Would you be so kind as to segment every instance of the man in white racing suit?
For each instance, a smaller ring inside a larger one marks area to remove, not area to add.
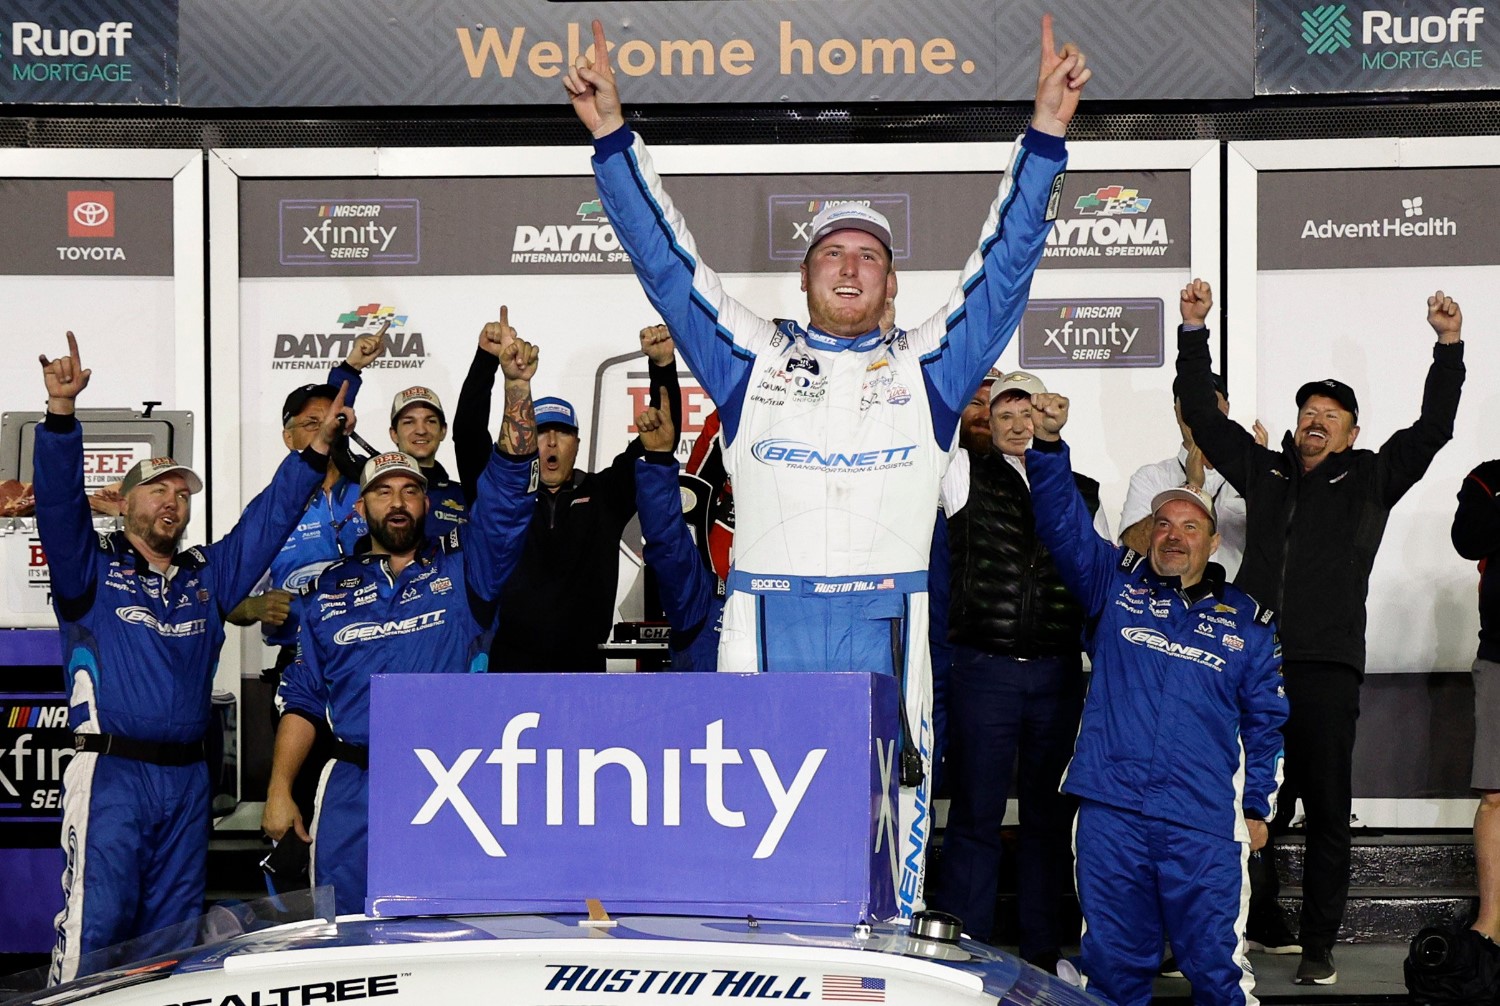
[[[595,138],[594,169],[603,206],[648,295],[668,326],[689,367],[718,406],[737,506],[737,528],[718,658],[723,671],[862,671],[894,673],[903,679],[904,738],[897,893],[902,915],[919,908],[929,819],[931,675],[927,636],[927,569],[939,482],[954,443],[960,411],[1009,340],[1019,320],[1061,190],[1065,132],[1090,73],[1076,45],[1055,49],[1050,15],[1043,18],[1040,72],[1031,126],[1015,145],[978,243],[946,305],[917,329],[882,332],[878,321],[897,291],[889,224],[882,215],[859,205],[834,203],[814,218],[809,249],[800,271],[811,324],[763,320],[722,291],[718,276],[699,260],[695,241],[662,186],[643,142],[626,127],[602,25],[594,21],[594,44],[564,79],[576,113]]]

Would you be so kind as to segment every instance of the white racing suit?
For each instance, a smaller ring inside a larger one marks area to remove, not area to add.
[[[903,681],[908,786],[903,785],[896,847],[890,851],[901,915],[920,909],[926,845],[930,831],[931,671],[927,635],[927,569],[941,475],[949,462],[960,413],[1018,324],[1046,238],[1066,159],[1063,140],[1031,130],[1017,142],[978,241],[946,306],[916,329],[842,339],[788,321],[773,325],[724,293],[717,275],[698,259],[695,241],[661,185],[642,140],[623,128],[595,141],[594,170],[604,208],[650,299],[671,331],[678,350],[719,408],[738,521],[718,660],[721,671],[859,671],[897,674]],[[900,772],[899,752],[881,753]]]

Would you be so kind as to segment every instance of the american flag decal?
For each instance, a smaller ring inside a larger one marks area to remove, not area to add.
[[[886,979],[846,975],[824,975],[822,981],[822,999],[826,1001],[836,1001],[884,1003],[886,995]]]

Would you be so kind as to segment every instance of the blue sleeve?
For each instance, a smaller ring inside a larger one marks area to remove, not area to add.
[[[34,487],[38,533],[49,565],[52,591],[56,601],[78,601],[90,599],[96,587],[96,568],[89,551],[95,547],[96,538],[84,487],[82,431],[75,417],[48,414],[44,422],[35,427],[34,454]]]
[[[352,407],[362,385],[362,373],[345,362],[341,362],[333,367],[330,371],[328,382],[336,391],[344,382],[348,382],[348,389],[345,398],[345,404]]]
[[[635,461],[635,499],[645,543],[646,563],[657,572],[660,597],[673,632],[677,634],[691,633],[702,628],[710,616],[715,595],[714,578],[705,567],[682,513],[682,500],[678,486],[678,471],[674,455],[649,453]]]
[[[1090,618],[1101,615],[1111,590],[1114,570],[1119,554],[1117,549],[1098,535],[1093,526],[1093,519],[1074,480],[1067,445],[1060,440],[1052,443],[1036,440],[1032,449],[1027,450],[1025,459],[1038,536],[1048,550],[1061,577]]]
[[[920,356],[939,447],[950,449],[960,413],[990,367],[994,365],[1014,334],[1029,296],[1032,277],[1043,254],[1056,200],[1060,195],[1067,155],[1064,140],[1029,128],[1012,147],[1008,164],[979,236],[978,245],[967,260],[945,307],[908,335]]]
[[[251,501],[234,527],[220,539],[204,548],[211,561],[207,568],[216,586],[216,595],[226,611],[248,595],[255,584],[266,572],[296,526],[312,494],[320,485],[329,462],[327,457],[309,448],[299,453],[288,453],[279,466],[269,485]]]
[[[644,144],[624,127],[596,141],[593,162],[598,193],[622,246],[628,252],[645,293],[671,331],[676,346],[689,367],[721,411],[727,438],[732,441],[755,354],[770,343],[775,328],[724,292],[717,274],[699,260],[695,240],[663,187]]]
[[[536,506],[535,497],[539,481],[537,454],[515,457],[492,449],[490,458],[480,477],[474,505],[469,514],[469,521],[458,531],[464,543],[465,578],[471,594],[486,602],[494,602],[507,578],[517,565]]]
[[[1281,647],[1274,628],[1253,625],[1254,646],[1248,651],[1251,664],[1241,679],[1240,696],[1240,735],[1245,757],[1244,811],[1268,821],[1275,815],[1277,795],[1282,781],[1283,744],[1281,729],[1288,715],[1288,703],[1283,690]]]
[[[281,715],[293,712],[300,714],[315,722],[329,722],[329,695],[323,674],[320,654],[316,652],[316,645],[311,633],[299,630],[297,641],[297,658],[283,670],[275,698],[276,708]],[[306,604],[305,595],[293,598],[292,606],[300,624],[305,625]]]

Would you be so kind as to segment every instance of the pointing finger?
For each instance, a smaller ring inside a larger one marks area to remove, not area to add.
[[[594,66],[608,72],[610,67],[606,40],[601,20],[595,18],[592,23],[595,50],[594,61]]]
[[[508,315],[508,305],[501,305],[499,313],[499,320],[502,326],[509,326]]]
[[[73,332],[69,330],[66,334],[69,350],[69,355],[75,362],[79,360],[79,352],[77,342]]]
[[[1044,61],[1055,56],[1056,52],[1053,30],[1053,16],[1049,13],[1045,13],[1042,18],[1041,54]]]

